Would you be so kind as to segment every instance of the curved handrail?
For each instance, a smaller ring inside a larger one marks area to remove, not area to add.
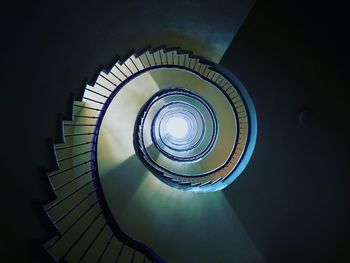
[[[153,51],[149,50],[144,50],[140,53],[134,55],[142,65],[139,69],[134,61],[129,57],[122,62],[118,62],[120,67],[125,66],[126,73],[118,69],[125,76],[125,80],[120,78],[112,73],[113,65],[108,72],[102,71],[96,78],[93,85],[98,85],[108,91],[109,95],[104,95],[96,91],[85,86],[83,94],[87,91],[94,93],[105,99],[105,102],[82,96],[83,99],[98,104],[102,108],[86,106],[78,104],[74,106],[91,111],[98,115],[78,115],[72,114],[73,119],[86,119],[92,122],[88,124],[78,124],[74,123],[66,126],[88,129],[78,133],[65,134],[64,136],[68,138],[86,136],[91,139],[87,142],[82,143],[75,145],[68,145],[60,148],[56,148],[56,151],[70,147],[80,147],[83,145],[90,145],[89,151],[57,159],[58,162],[63,162],[89,153],[90,160],[81,165],[89,164],[90,169],[68,181],[55,187],[52,185],[54,190],[61,189],[75,180],[91,174],[91,180],[70,194],[71,196],[88,185],[94,184],[94,192],[88,195],[88,198],[96,193],[96,198],[106,222],[98,233],[101,234],[107,223],[116,238],[123,242],[119,255],[123,249],[124,244],[134,249],[133,256],[137,250],[153,262],[166,262],[156,252],[144,244],[128,236],[117,223],[110,210],[103,190],[99,174],[97,145],[102,121],[111,102],[121,89],[137,77],[144,73],[161,68],[174,68],[184,70],[191,72],[220,89],[224,95],[232,105],[234,111],[238,115],[229,93],[231,87],[234,91],[241,92],[235,88],[235,79],[226,77],[222,70],[218,69],[217,65],[200,57],[192,55],[188,53],[182,53],[176,49],[175,50],[167,49],[166,58],[166,63],[163,63],[161,56],[159,52],[158,63],[154,53],[163,49],[153,49]],[[97,82],[99,76],[114,84],[115,88],[111,89],[102,85]],[[220,183],[217,189],[222,189],[225,184],[227,185],[231,179],[225,178],[221,181],[212,183]],[[111,74],[121,82],[116,85],[105,77]],[[50,180],[67,171],[63,169],[48,176]],[[248,148],[250,151],[243,156],[244,161],[249,160],[253,146],[250,144]],[[140,56],[145,55],[147,51],[152,57],[145,56],[148,62],[146,67]],[[113,237],[111,236],[98,260],[102,258]],[[59,235],[47,247],[51,246],[65,234],[58,231]],[[136,69],[136,72],[132,71],[126,63],[129,59]],[[248,137],[254,139],[255,145],[256,131],[256,125],[253,133]],[[53,204],[55,205],[70,197],[67,195]],[[167,61],[171,59],[168,55],[170,51],[172,54],[172,64]],[[49,210],[54,206],[52,205],[44,211],[49,215]],[[175,63],[174,52],[178,55],[177,60],[178,64]],[[91,247],[98,237],[98,234],[91,242]],[[75,206],[77,207],[87,199],[83,199]],[[251,110],[250,104],[251,100],[248,100],[248,109]],[[92,204],[85,214],[96,205]],[[96,217],[91,223],[91,225],[95,223],[98,218]],[[202,187],[208,187],[208,184],[203,184]],[[81,258],[87,253],[89,246]],[[218,71],[218,76],[214,76],[216,71]],[[80,218],[73,222],[76,224]],[[185,55],[181,61],[181,55]],[[153,58],[153,64],[149,59]],[[190,59],[186,61],[186,56]],[[233,83],[230,88],[229,83]],[[148,167],[151,171],[153,167]],[[229,88],[225,89],[228,84]],[[106,76],[102,75],[103,72]]]

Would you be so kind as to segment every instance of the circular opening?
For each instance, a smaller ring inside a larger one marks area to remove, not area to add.
[[[188,121],[184,118],[182,117],[177,116],[173,117],[170,117],[167,121],[166,125],[165,126],[165,130],[167,135],[174,138],[175,139],[184,139],[188,133],[189,129],[189,125]]]
[[[163,91],[162,97],[153,100],[151,105],[153,114],[146,114],[145,123],[149,121],[151,125],[142,131],[151,135],[151,139],[157,149],[167,158],[173,160],[187,162],[191,162],[199,159],[209,152],[216,137],[216,119],[209,106],[205,101],[194,94],[188,91],[177,89]]]

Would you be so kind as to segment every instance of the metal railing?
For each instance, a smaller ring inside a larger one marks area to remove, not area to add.
[[[201,58],[175,49],[156,49],[144,51],[131,56],[122,63],[118,62],[112,66],[108,72],[101,72],[93,85],[86,85],[82,101],[74,101],[72,120],[63,121],[64,142],[53,145],[59,170],[48,173],[48,178],[57,198],[44,206],[45,212],[56,230],[56,236],[44,243],[44,247],[56,262],[166,262],[150,248],[126,235],[121,229],[110,212],[103,192],[99,176],[97,157],[98,136],[103,118],[109,105],[120,89],[139,75],[147,71],[165,67],[174,67],[194,72],[222,89],[235,106],[244,108],[236,98],[240,96],[229,79],[214,69],[212,63]],[[248,138],[248,127],[240,126],[240,133],[242,137],[241,144]],[[248,123],[248,115],[244,110],[237,112],[242,124]],[[204,182],[192,182],[194,186],[200,183],[204,186],[215,182],[218,178],[212,178]],[[218,179],[222,180],[225,176],[220,175]]]

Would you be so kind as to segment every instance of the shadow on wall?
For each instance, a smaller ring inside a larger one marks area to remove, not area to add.
[[[232,32],[228,32],[227,34],[217,33],[216,32],[215,41],[213,41],[212,32],[199,32],[191,32],[188,30],[177,29],[173,28],[174,29],[164,30],[159,33],[154,40],[155,43],[164,44],[168,47],[179,47],[184,48],[191,51],[195,54],[211,60],[212,61],[218,63],[229,45],[233,36]]]
[[[237,259],[237,262],[263,262],[261,255],[240,222],[235,212],[222,192],[209,193],[205,194],[181,191],[170,187],[161,182],[146,169],[138,158],[134,155],[112,169],[102,177],[103,189],[108,195],[108,203],[114,217],[121,227],[128,235],[149,246],[170,262],[214,262],[218,260],[222,262],[228,262],[232,259]],[[228,246],[233,248],[228,250]]]

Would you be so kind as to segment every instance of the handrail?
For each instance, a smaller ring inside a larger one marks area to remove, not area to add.
[[[144,73],[153,70],[163,68],[175,68],[189,71],[193,73],[198,74],[198,72],[193,69],[178,65],[166,65],[162,64],[158,65],[154,56],[154,53],[151,53],[151,57],[152,57],[156,65],[145,68],[133,74],[117,85],[118,88],[114,89],[102,107],[100,112],[98,118],[97,124],[94,131],[94,151],[95,155],[93,156],[94,160],[91,164],[95,170],[96,176],[96,180],[98,187],[102,209],[106,217],[109,222],[113,227],[117,236],[120,235],[123,237],[123,241],[131,246],[143,251],[157,262],[166,262],[162,259],[152,250],[138,241],[132,239],[125,234],[124,234],[111,213],[104,195],[100,179],[98,175],[99,173],[98,165],[97,160],[97,154],[98,136],[101,124],[105,114],[109,106],[113,99],[123,87],[129,83],[134,79]],[[214,85],[221,89],[223,89],[206,76],[200,76]],[[149,61],[147,54],[146,57],[150,65],[152,65]],[[110,82],[106,77],[103,78]],[[204,67],[203,74],[205,71],[205,65]],[[229,83],[228,79],[225,84]],[[211,68],[211,64],[207,66]],[[228,97],[230,96],[223,93]],[[206,74],[208,75],[210,71]]]
[[[110,104],[121,89],[140,75],[150,71],[162,68],[166,68],[170,69],[174,68],[191,72],[220,89],[236,111],[233,100],[238,96],[232,98],[230,95],[235,91],[229,92],[230,86],[225,90],[226,85],[234,82],[228,78],[210,62],[200,57],[185,52],[181,53],[178,49],[162,52],[166,49],[149,49],[137,55],[131,56],[121,63],[117,62],[107,73],[102,71],[96,78],[94,84],[110,93],[106,95],[94,90],[88,85],[85,86],[85,90],[93,93],[107,100],[101,101],[90,98],[86,96],[82,96],[83,99],[100,104],[99,108],[82,105],[74,103],[73,108],[76,107],[83,109],[97,111],[96,116],[89,116],[77,113],[72,115],[75,119],[90,119],[92,123],[84,124],[86,123],[68,123],[64,125],[68,127],[89,127],[94,130],[91,132],[84,132],[65,134],[65,138],[74,138],[88,135],[92,137],[91,140],[75,144],[71,142],[67,145],[55,147],[55,151],[62,151],[85,145],[88,145],[89,149],[77,154],[73,154],[57,159],[57,162],[61,162],[88,154],[89,152],[89,160],[83,162],[47,175],[50,180],[59,175],[86,164],[91,165],[89,170],[53,188],[56,191],[79,179],[86,175],[91,174],[91,179],[85,182],[81,186],[67,194],[44,210],[48,213],[52,209],[80,191],[89,185],[94,185],[93,190],[75,205],[52,223],[56,224],[79,206],[93,194],[96,194],[97,199],[94,204],[89,206],[67,229],[63,231],[59,237],[46,247],[48,249],[55,245],[60,239],[90,211],[98,204],[101,211],[73,244],[65,253],[62,258],[66,257],[83,236],[92,226],[101,215],[103,214],[105,222],[89,245],[85,250],[79,259],[80,262],[88,252],[88,251],[107,226],[109,226],[112,232],[102,250],[97,262],[101,261],[112,241],[115,236],[122,244],[116,260],[119,258],[125,246],[132,248],[133,250],[131,262],[134,260],[136,251],[143,254],[147,258],[153,262],[166,262],[156,252],[144,244],[128,236],[117,223],[110,210],[103,190],[99,174],[97,148],[102,121]],[[123,80],[111,71],[116,68],[126,79]],[[99,76],[108,83],[107,87],[98,81]],[[117,84],[108,78],[108,74],[121,83]],[[211,183],[206,181],[200,186],[205,186]],[[115,89],[107,88],[111,84]],[[165,54],[165,59],[163,59],[161,53]],[[145,61],[141,60],[141,56],[145,57]],[[179,184],[183,184],[188,183],[179,181]],[[168,59],[168,52],[172,53]],[[130,60],[132,64],[126,64]],[[130,72],[129,77],[126,71]]]

